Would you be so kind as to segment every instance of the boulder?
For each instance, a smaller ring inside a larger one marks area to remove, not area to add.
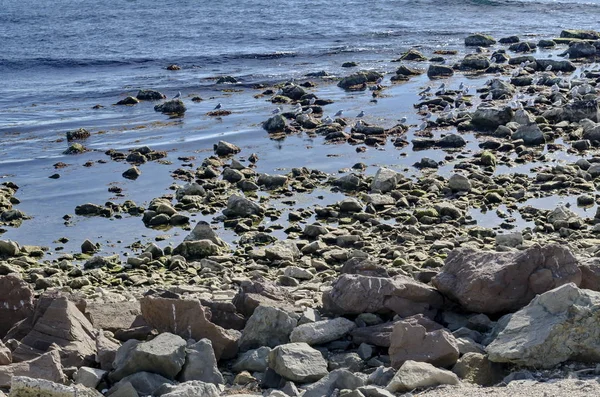
[[[393,393],[409,391],[418,388],[431,387],[446,384],[453,385],[457,385],[459,381],[458,377],[453,373],[449,371],[437,368],[430,364],[422,362],[418,362],[409,360],[404,363],[397,372],[385,389]]]
[[[545,143],[545,138],[542,131],[536,123],[525,125],[520,125],[517,129],[512,135],[512,140],[517,140],[522,139],[526,145],[540,145]]]
[[[582,280],[580,286],[580,288],[588,289],[596,291],[600,291],[600,258],[587,258],[581,260],[579,268],[582,274]]]
[[[118,342],[106,336],[101,331],[96,339],[96,347],[97,351],[95,361],[99,364],[102,370],[109,371],[113,369],[113,362],[120,345]]]
[[[425,284],[416,281],[409,277],[399,275],[393,278],[373,277],[359,275],[343,274],[333,283],[332,288],[323,294],[323,307],[325,311],[339,315],[369,313],[384,313],[394,312],[403,317],[420,313],[428,315],[434,315],[437,309],[443,305],[443,297],[433,288]]]
[[[496,44],[496,40],[491,36],[479,33],[469,35],[465,39],[465,46],[484,47],[488,47]]]
[[[454,174],[449,178],[448,182],[448,186],[451,190],[456,192],[459,191],[467,191],[467,192],[471,190],[471,184],[468,178],[467,177],[460,174]]]
[[[568,38],[584,40],[596,40],[600,39],[600,33],[596,31],[590,30],[566,29],[561,31],[560,36],[562,38]]]
[[[596,327],[600,319],[600,313],[597,309],[600,304],[600,292],[580,289],[573,283],[569,283],[537,296],[524,308],[501,319],[498,325],[500,331],[497,336],[486,348],[490,361],[511,363],[539,368],[550,368],[560,363],[570,360],[588,362],[596,362],[600,360],[600,328]]]
[[[504,125],[512,120],[514,113],[510,107],[499,108],[495,107],[480,107],[472,114],[471,123],[475,128],[486,130],[495,130],[499,125]]]
[[[126,329],[130,328],[138,316],[141,314],[139,302],[135,301],[105,302],[98,302],[88,301],[85,310],[86,316],[90,321],[94,328],[114,332],[120,329]]]
[[[74,375],[73,379],[76,383],[89,388],[95,389],[98,385],[105,377],[107,375],[107,371],[99,369],[88,367],[80,367]]]
[[[95,389],[86,387],[78,384],[67,386],[48,380],[22,376],[15,376],[12,381],[9,397],[30,397],[34,396],[45,397],[102,397],[103,395]]]
[[[200,381],[217,385],[225,383],[222,375],[217,366],[217,362],[210,339],[203,339],[185,349],[186,352],[185,363],[179,376],[179,380],[183,382],[192,381]]]
[[[228,217],[248,217],[253,215],[262,216],[265,211],[263,207],[256,203],[242,196],[237,195],[233,194],[235,195],[230,196],[227,203],[227,208],[222,212]]]
[[[576,41],[572,42],[566,52],[569,56],[570,59],[583,58],[595,56],[597,51],[598,51],[596,47],[588,42],[582,41]]]
[[[172,381],[158,374],[143,371],[127,376],[115,384],[113,386],[107,393],[108,396],[112,396],[117,392],[117,396],[130,397],[131,390],[134,389],[140,396],[149,396],[151,395],[160,388],[173,383]]]
[[[387,168],[380,168],[376,173],[371,183],[370,187],[371,191],[379,191],[383,193],[388,192],[396,188],[397,183],[402,179],[402,175],[397,172]]]
[[[285,118],[281,115],[275,115],[267,120],[262,124],[263,128],[264,129],[269,133],[281,132],[285,129],[286,123]]]
[[[184,241],[174,248],[173,253],[176,255],[181,255],[186,259],[191,261],[196,260],[200,260],[212,256],[219,255],[221,252],[221,248],[210,240],[198,240],[196,241]]]
[[[391,336],[396,322],[389,322],[365,327],[356,328],[351,332],[352,340],[356,346],[362,343],[366,343],[377,346],[389,348],[391,343]]]
[[[114,370],[110,373],[109,377],[111,381],[115,382],[119,381],[125,377],[143,371],[155,373],[172,380],[181,370],[185,362],[185,352],[186,344],[185,340],[178,336],[170,333],[162,333],[150,341],[141,343],[135,340],[130,340],[123,344],[117,352],[113,366]]]
[[[314,349],[305,343],[288,343],[290,344],[281,345],[272,350],[269,355],[269,366],[279,375],[291,381],[303,383],[317,381],[328,374],[327,367],[327,362],[323,357],[319,351]]]
[[[83,140],[90,137],[90,132],[83,128],[80,128],[76,130],[67,131],[66,135],[67,139],[67,141],[79,140]]]
[[[567,103],[566,105],[562,107],[562,112],[561,119],[572,122],[578,122],[584,119],[588,119],[597,122],[599,121],[598,112],[598,101],[595,99],[591,100],[587,100],[575,101]]]
[[[20,324],[20,329],[13,330],[17,333],[26,333],[18,347],[13,352],[13,357],[24,360],[38,356],[58,346],[61,354],[62,363],[65,367],[89,365],[93,364],[96,352],[96,345],[95,341],[96,333],[91,323],[76,306],[65,297],[47,294],[41,297],[36,304],[34,314],[24,322]]]
[[[564,60],[560,61],[555,60],[551,59],[536,59],[537,69],[542,71],[546,70],[550,66],[553,73],[559,72],[564,72],[568,73],[576,70],[576,66],[569,61]]]
[[[306,90],[303,88],[295,84],[288,84],[282,87],[282,93],[281,95],[289,98],[293,100],[300,100],[305,94],[306,96]]]
[[[143,90],[139,90],[136,96],[137,100],[150,100],[150,101],[166,99],[166,96],[158,91],[149,89],[147,90],[141,89]]]
[[[491,314],[517,310],[529,303],[535,296],[561,285],[572,282],[581,284],[581,272],[578,267],[579,263],[567,247],[555,244],[550,244],[545,246],[535,245],[523,251],[513,252],[493,252],[476,250],[471,248],[461,248],[453,250],[448,256],[442,271],[432,279],[433,285],[443,294],[456,301],[467,310],[480,313]]]
[[[304,342],[310,345],[315,345],[327,343],[339,339],[357,327],[355,323],[342,317],[334,319],[319,321],[300,325],[293,330],[290,336],[290,342]]]
[[[246,371],[255,372],[265,372],[268,367],[268,357],[271,351],[271,348],[264,346],[257,349],[248,351],[240,354],[232,366],[232,370],[236,372]]]
[[[167,114],[174,114],[183,115],[187,110],[185,105],[182,100],[178,99],[174,99],[165,102],[154,107],[154,111],[161,112]]]
[[[426,323],[420,322],[399,321],[395,325],[391,337],[391,344],[389,349],[389,353],[393,367],[398,368],[404,364],[407,360],[411,360],[430,363],[436,366],[449,367],[455,364],[459,357],[459,351],[457,343],[453,335],[448,331]]]
[[[483,354],[472,352],[470,352],[463,355],[454,366],[452,370],[460,379],[483,386],[492,386],[502,381],[505,375],[502,365],[497,363],[492,362]]]
[[[4,345],[4,344],[0,339],[0,366],[12,364],[12,353],[10,349]]]
[[[464,70],[483,70],[487,69],[490,65],[490,61],[489,61],[487,56],[480,54],[467,54],[461,62],[460,67]]]
[[[318,381],[304,388],[305,391],[302,397],[317,397],[330,396],[334,395],[335,389],[342,390],[355,390],[366,385],[366,377],[362,374],[356,374],[344,369],[337,369],[332,371]]]
[[[25,281],[14,275],[8,275],[4,276],[0,276],[0,317],[3,321],[0,321],[0,338],[3,338],[9,330],[18,322],[24,319],[32,314],[34,309],[34,297],[32,288]]]
[[[450,67],[448,66],[431,64],[428,69],[427,71],[427,75],[430,79],[450,77],[454,74],[454,70]]]
[[[360,71],[344,78],[338,83],[338,87],[345,89],[349,89],[356,86],[365,84],[369,82],[375,82],[384,76],[382,74],[374,71]]]
[[[285,311],[275,307],[265,306],[258,306],[248,320],[239,341],[240,350],[243,351],[264,346],[275,347],[289,342],[290,334],[297,324],[297,320],[293,318]]]
[[[214,147],[215,154],[218,156],[227,156],[235,154],[241,152],[241,148],[231,143],[224,141],[219,141]]]
[[[237,342],[240,335],[238,331],[225,329],[210,322],[207,317],[206,310],[198,300],[188,300],[146,296],[140,300],[142,316],[147,323],[161,332],[170,332],[187,339],[199,340],[205,338],[210,338],[217,360],[232,358],[237,354]]]
[[[64,383],[67,379],[63,372],[63,368],[61,364],[60,354],[57,350],[53,350],[34,359],[8,365],[0,366],[0,387],[5,388],[10,387],[13,377],[20,376],[33,377],[39,379],[43,379],[59,383]]]
[[[256,276],[251,280],[242,281],[238,292],[233,299],[232,302],[241,314],[249,318],[257,307],[261,305],[276,307],[288,312],[294,312],[296,309],[293,298],[287,290],[274,284],[270,281],[260,276]]]
[[[160,387],[154,394],[163,397],[220,397],[220,390],[213,384],[200,381],[189,381],[175,385],[166,384]]]

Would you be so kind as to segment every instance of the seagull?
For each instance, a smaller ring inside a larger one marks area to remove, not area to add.
[[[428,107],[427,105],[422,105],[420,109],[421,112],[427,112],[429,108]]]
[[[430,119],[432,117],[432,113],[431,112],[427,112],[423,117],[425,117],[423,118],[427,120]]]
[[[486,101],[490,101],[494,98],[493,97],[492,93],[490,93],[483,99]]]
[[[333,116],[336,117],[341,117],[343,114],[344,110],[342,110],[344,109],[340,110]]]
[[[279,96],[283,94],[283,90],[282,89],[278,89],[278,91],[274,94],[277,96]]]
[[[381,77],[377,79],[376,84],[378,85],[382,83],[383,79],[382,77]]]
[[[447,104],[444,109],[443,112],[446,113],[450,112],[451,110],[451,105],[449,104]]]
[[[556,93],[560,91],[560,89],[558,85],[557,84],[553,84],[555,85],[552,85],[551,90],[552,93]]]
[[[220,103],[219,103],[215,106],[214,110],[218,110],[222,108],[222,104]]]
[[[492,62],[490,63],[496,63],[497,61],[496,57],[492,57],[490,61]]]
[[[327,116],[322,120],[323,124],[328,125],[332,124],[333,123],[333,119],[332,121],[331,117]]]
[[[360,118],[361,118],[365,116],[365,113],[366,112],[362,111],[355,117]]]
[[[365,123],[361,120],[360,120],[356,121],[356,122],[354,126],[354,129],[360,130],[364,124]]]
[[[552,65],[548,65],[545,69],[545,71],[551,71],[552,69]]]
[[[455,114],[453,109],[452,111],[451,111],[448,113],[447,118],[452,119],[456,118],[455,117]]]
[[[431,91],[431,87],[427,87],[427,88],[420,92],[419,95],[422,95],[430,92]]]
[[[179,91],[173,98],[173,99],[177,99],[181,97],[181,92]]]
[[[466,108],[467,107],[465,102],[462,102],[458,109],[461,110],[465,110]]]
[[[566,53],[564,58],[567,59],[571,58],[570,57],[570,54],[568,53]]]
[[[443,83],[439,86],[438,90],[445,90],[446,86],[446,85],[447,84]]]
[[[552,104],[552,106],[557,107],[561,106],[562,105],[562,101],[563,100],[559,99],[557,101]]]
[[[464,89],[464,84],[462,81],[459,86],[458,90],[461,91]]]
[[[532,80],[532,84],[535,85],[537,85],[539,83],[540,79],[539,78],[535,78]]]
[[[427,126],[428,125],[427,122],[422,122],[424,123],[420,124],[418,130],[424,130]]]
[[[463,96],[462,92],[460,93],[456,96],[456,97],[455,101],[457,102],[461,100],[462,100]]]
[[[272,114],[279,114],[281,111],[282,110],[281,107],[278,107],[272,111]]]
[[[530,98],[527,103],[527,106],[532,107],[536,106],[535,105],[535,98]]]
[[[317,99],[313,97],[313,99],[312,97],[309,101],[309,105],[311,105],[311,106],[315,104],[316,100]]]
[[[400,123],[402,124],[406,123],[407,119],[407,117],[405,116],[400,119]]]
[[[511,109],[515,110],[519,108],[518,104],[516,103],[518,102],[512,101],[511,101],[509,105],[511,108]]]
[[[313,109],[309,107],[309,108],[301,113],[306,114],[308,115],[313,113]]]

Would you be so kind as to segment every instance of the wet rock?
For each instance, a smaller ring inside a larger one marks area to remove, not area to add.
[[[233,144],[223,141],[219,141],[214,147],[215,154],[218,156],[227,156],[239,153],[241,150],[239,147]]]
[[[275,307],[263,306],[258,306],[248,320],[239,341],[240,350],[244,351],[262,346],[275,347],[289,342],[290,334],[298,322],[284,311]]]
[[[478,33],[470,35],[465,38],[465,45],[467,46],[484,47],[488,47],[494,44],[496,44],[496,40],[492,37],[488,35]]]
[[[552,244],[543,247],[536,245],[526,250],[518,252],[496,252],[478,251],[468,248],[453,250],[449,255],[441,272],[433,278],[432,283],[442,294],[459,302],[466,310],[482,313],[496,313],[517,310],[530,302],[536,295],[570,282],[574,282],[578,285],[581,281],[581,272],[578,268],[578,261],[566,247]]]
[[[11,380],[18,376],[33,377],[39,379],[43,379],[58,383],[63,383],[67,380],[62,368],[60,354],[56,349],[51,351],[31,360],[15,363],[8,365],[0,366],[0,387],[7,388],[11,386]]]
[[[282,132],[285,128],[286,124],[285,119],[282,115],[276,115],[266,120],[263,124],[263,128],[269,133]]]
[[[420,75],[424,72],[423,71],[407,67],[406,65],[401,65],[396,71],[396,75],[399,76],[415,76]]]
[[[537,69],[543,71],[550,67],[552,72],[572,72],[576,70],[575,65],[569,61],[558,61],[550,59],[536,59]]]
[[[357,327],[353,321],[351,321],[341,317],[336,319],[319,321],[313,323],[303,324],[298,326],[291,331],[290,340],[292,342],[304,342],[310,345],[315,345],[327,343],[338,339],[345,335]]]
[[[338,87],[345,89],[350,89],[356,86],[363,85],[370,82],[375,82],[379,79],[384,77],[381,73],[374,71],[360,71],[344,78],[338,83]]]
[[[293,84],[289,84],[282,87],[282,95],[289,98],[293,100],[300,100],[305,94],[306,96],[306,91],[305,89],[297,85]]]
[[[248,217],[254,215],[260,216],[264,214],[265,209],[258,204],[242,196],[233,195],[228,199],[227,207],[223,212],[226,216],[231,217]]]
[[[597,49],[595,46],[587,42],[581,41],[572,42],[566,52],[569,56],[570,59],[590,57],[596,55]]]
[[[586,40],[596,40],[600,39],[600,33],[596,31],[590,30],[585,30],[567,29],[561,31],[560,36],[562,38],[568,38]]]
[[[579,122],[584,119],[588,119],[592,121],[597,122],[600,120],[598,116],[598,102],[594,99],[595,100],[576,101],[570,102],[565,105],[562,109],[561,119],[566,120],[572,122]],[[585,133],[584,136],[585,139]]]
[[[512,134],[512,140],[523,140],[525,145],[540,145],[545,143],[545,138],[543,133],[537,124],[533,123],[534,124],[522,125]]]
[[[73,143],[62,153],[66,155],[71,155],[80,154],[88,151],[88,149],[82,145],[78,143]]]
[[[393,367],[398,368],[407,360],[412,360],[422,362],[427,362],[437,366],[448,367],[454,365],[459,357],[459,351],[458,346],[454,337],[451,333],[443,329],[437,329],[436,324],[432,325],[426,322],[421,321],[420,323],[404,321],[400,321],[395,324],[391,337],[391,342],[389,352]]]
[[[456,192],[463,191],[467,191],[467,192],[471,190],[471,184],[468,178],[460,174],[453,174],[448,181],[448,186],[451,190]]]
[[[556,42],[553,40],[542,39],[538,41],[537,46],[543,48],[551,48],[556,46]]]
[[[283,175],[279,175],[259,174],[257,181],[258,186],[264,186],[268,189],[273,189],[285,186],[288,182],[288,178]]]
[[[499,108],[495,107],[479,107],[472,115],[471,123],[477,128],[488,130],[493,130],[502,125],[504,125],[512,120],[514,113],[510,107]]]
[[[304,383],[317,381],[328,374],[327,363],[319,351],[312,348],[307,343],[288,343],[290,344],[281,345],[272,350],[269,355],[269,366],[279,375],[291,381]]]
[[[152,101],[166,99],[166,96],[158,91],[149,89],[147,90],[139,90],[136,96],[137,99],[142,100],[147,100]]]
[[[454,74],[454,70],[450,67],[442,65],[437,65],[431,64],[428,69],[427,71],[427,75],[430,79],[450,77]]]
[[[135,166],[134,166],[123,172],[122,176],[127,179],[134,180],[135,180],[141,175],[141,171]]]
[[[9,397],[24,397],[37,396],[41,397],[45,396],[52,397],[69,397],[73,396],[88,397],[100,397],[104,396],[93,388],[89,388],[78,384],[67,386],[47,380],[23,376],[15,376],[12,381]]]
[[[462,147],[466,145],[466,142],[463,137],[457,134],[448,134],[436,142],[436,145],[443,148],[457,148]]]
[[[403,317],[419,313],[426,314],[431,314],[443,304],[443,299],[435,289],[404,276],[398,276],[391,278],[372,277],[357,275],[343,274],[333,283],[332,289],[323,293],[323,307],[325,311],[341,315],[351,314],[387,312],[394,312]]]
[[[135,105],[139,103],[139,100],[136,98],[132,96],[127,96],[127,97],[117,102],[116,105]]]
[[[489,61],[487,56],[480,54],[467,54],[461,62],[460,67],[464,70],[483,70],[487,69],[490,65],[490,61]]]
[[[3,321],[0,321],[0,338],[3,338],[10,329],[18,322],[32,315],[34,310],[34,296],[32,288],[28,284],[18,277],[13,275],[8,275],[4,276],[0,276],[0,317]]]
[[[521,42],[510,45],[509,50],[512,51],[520,53],[524,53],[531,52],[535,51],[537,47],[537,44],[533,42]]]
[[[238,80],[235,78],[231,76],[222,76],[217,79],[216,84],[234,84],[238,83]]]
[[[507,36],[509,37],[504,37],[499,39],[498,42],[502,44],[511,44],[518,43],[520,40],[518,36]]]
[[[90,137],[90,132],[83,128],[79,128],[79,129],[71,131],[66,132],[67,140],[68,142],[75,140],[82,140],[87,138]]]
[[[217,362],[210,339],[203,339],[185,349],[186,354],[185,363],[179,376],[179,380],[183,382],[192,381],[200,381],[217,385],[224,384],[224,379],[217,366]]]
[[[410,361],[404,363],[397,372],[386,388],[386,390],[395,393],[409,391],[417,388],[430,387],[446,384],[453,385],[457,385],[459,381],[458,377],[453,373],[449,371],[437,368],[430,364],[422,362]]]
[[[166,114],[172,114],[183,115],[187,109],[185,105],[182,100],[178,99],[174,99],[165,102],[154,107],[154,110]]]
[[[500,331],[498,335],[487,348],[490,360],[496,362],[508,362],[520,365],[542,368],[550,368],[566,360],[597,361],[600,356],[600,349],[597,324],[598,312],[594,309],[600,302],[600,294],[594,291],[579,289],[573,282],[536,296],[527,306],[515,313],[501,319],[499,323]]]
[[[409,49],[411,50],[406,51],[399,59],[403,61],[426,61],[427,59],[422,53],[417,50],[413,49]]]
[[[502,367],[500,364],[489,361],[485,355],[478,353],[471,352],[462,356],[454,366],[452,370],[458,377],[471,383],[474,383],[483,386],[492,386],[502,381],[504,377],[504,372]]]

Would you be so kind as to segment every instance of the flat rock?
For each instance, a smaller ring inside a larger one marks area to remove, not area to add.
[[[471,352],[463,355],[454,366],[452,370],[457,376],[463,380],[483,386],[491,386],[501,382],[505,375],[501,364],[491,362],[484,354]]]
[[[171,385],[167,384],[161,387],[155,394],[165,397],[218,397],[220,393],[219,389],[214,384],[197,381],[189,381],[175,385]]]
[[[106,394],[111,397],[114,393],[123,397],[130,397],[130,394],[126,394],[123,392],[130,392],[132,387],[139,395],[145,396],[149,396],[165,385],[173,384],[172,381],[158,374],[143,371],[127,376],[112,386],[112,387]]]
[[[60,358],[60,353],[55,349],[32,360],[15,363],[8,365],[0,366],[0,387],[5,388],[10,387],[12,378],[17,376],[34,377],[38,379],[43,379],[58,383],[64,383],[67,379],[63,371]]]
[[[589,362],[596,362],[600,360],[600,329],[597,325],[600,320],[600,314],[597,309],[600,304],[600,293],[579,288],[571,282],[537,296],[525,307],[501,319],[498,325],[500,331],[498,335],[486,348],[490,361],[511,363],[539,368],[550,368],[560,363],[570,360]]]
[[[322,344],[336,340],[342,337],[357,327],[355,323],[342,317],[333,319],[314,322],[300,325],[291,331],[290,340],[292,342],[304,342],[310,345],[315,345]]]
[[[404,363],[397,372],[386,388],[386,390],[394,393],[401,392],[410,391],[416,388],[436,386],[446,384],[453,385],[457,385],[459,381],[458,377],[453,373],[447,370],[440,369],[428,363],[412,361],[409,360]]]
[[[226,329],[214,324],[207,319],[206,310],[198,300],[164,298],[151,296],[146,296],[140,300],[142,315],[148,324],[163,332],[168,332],[176,334],[186,339],[199,340],[205,338],[210,339],[217,359],[226,359],[235,357],[237,350],[237,342],[240,336],[239,331]]]
[[[86,387],[78,384],[68,386],[43,379],[39,379],[23,376],[15,376],[12,381],[9,397],[31,397],[35,396],[42,397],[102,397],[103,395],[95,389]]]
[[[113,332],[120,329],[127,329],[131,327],[137,316],[141,314],[139,301],[107,302],[93,302],[87,302],[86,309],[86,316],[90,321],[95,329],[101,329]]]
[[[579,286],[581,282],[581,272],[578,267],[579,262],[566,247],[554,244],[544,246],[536,245],[526,250],[515,252],[495,252],[475,250],[470,248],[454,249],[448,256],[442,271],[432,279],[432,283],[440,292],[470,311],[489,314],[518,310],[529,303],[535,296],[561,285],[572,282]]]
[[[240,313],[246,317],[250,317],[258,306],[262,305],[266,306],[277,307],[288,312],[294,312],[296,309],[292,296],[286,289],[276,285],[272,282],[261,276],[256,276],[251,280],[243,281],[238,292],[233,299],[232,302]]]
[[[291,381],[304,383],[317,381],[328,374],[327,363],[319,351],[314,349],[305,343],[288,343],[290,344],[281,345],[272,350],[269,355],[269,366],[279,375]]]
[[[373,277],[359,275],[343,274],[334,282],[331,290],[324,292],[323,297],[323,307],[325,311],[339,315],[386,312],[394,312],[404,317],[419,313],[431,315],[443,305],[443,297],[432,287],[405,276],[397,276],[393,278]]]
[[[355,390],[366,385],[366,376],[362,374],[352,372],[345,369],[337,369],[332,371],[318,381],[305,387],[305,391],[302,397],[313,397],[332,396],[335,389],[342,390]]]
[[[254,372],[256,371],[261,372],[265,372],[268,367],[268,358],[271,348],[264,346],[257,349],[248,351],[240,354],[232,366],[232,370],[236,372],[247,371]]]

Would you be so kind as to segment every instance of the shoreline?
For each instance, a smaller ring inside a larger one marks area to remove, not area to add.
[[[95,129],[70,143],[61,131],[44,138],[52,154],[63,148],[82,153],[35,161],[43,171],[31,170],[32,164],[9,164],[2,192],[2,220],[7,232],[0,235],[0,279],[27,296],[28,308],[8,309],[15,317],[41,319],[50,303],[58,311],[88,331],[84,345],[107,337],[115,354],[119,343],[136,338],[147,343],[164,335],[178,360],[192,360],[175,335],[186,336],[181,327],[198,327],[191,339],[210,338],[214,354],[195,346],[222,380],[198,375],[205,384],[226,384],[227,393],[279,389],[294,397],[291,380],[303,386],[308,396],[354,388],[355,397],[405,392],[428,385],[399,386],[390,379],[404,364],[424,356],[434,366],[404,371],[426,371],[438,383],[456,383],[459,377],[493,385],[521,366],[539,359],[521,351],[517,358],[501,351],[493,363],[484,352],[509,329],[507,313],[517,320],[542,295],[559,302],[564,291],[594,304],[599,299],[595,255],[600,249],[597,180],[600,173],[598,107],[598,46],[585,41],[531,53],[493,52],[526,43],[498,44],[480,36],[470,38],[482,46],[465,47],[449,61],[415,60],[398,63],[382,77],[350,68],[346,77],[335,82],[306,78],[293,83],[229,92],[192,103],[193,93],[182,93],[183,101],[169,100],[113,108],[141,124],[145,114],[152,119],[142,127]],[[231,369],[238,352],[267,345],[278,353],[261,372],[245,364],[246,373]],[[109,388],[126,376],[148,371],[174,379],[178,372],[140,365],[135,371],[118,361],[109,374],[96,372],[98,389]],[[66,353],[79,340],[70,340],[59,348],[63,365],[57,373],[72,375],[68,367],[99,366],[99,360]],[[33,236],[32,224],[53,241],[47,250],[6,241],[12,236]],[[154,106],[163,102],[186,106],[185,116],[171,117],[153,111]],[[18,360],[29,359],[16,337],[3,342]],[[303,356],[321,372],[285,360],[286,354]],[[208,115],[218,102],[233,113],[217,117]],[[190,304],[201,316],[181,319]],[[506,54],[523,62],[489,62]],[[555,55],[567,49],[574,54],[568,61]],[[391,83],[390,76],[406,76],[407,82]],[[172,319],[159,308],[172,303]],[[29,332],[24,322],[13,336]],[[467,369],[448,372],[460,361]],[[412,58],[438,56],[407,52]],[[494,228],[484,213],[495,213]],[[510,296],[525,284],[523,296]],[[428,342],[415,343],[419,331]],[[131,311],[117,319],[121,306]],[[434,71],[447,77],[427,79]],[[555,338],[575,338],[574,331]],[[317,336],[321,331],[329,335],[325,342]],[[575,55],[594,49],[588,58]],[[387,324],[389,329],[362,329]],[[132,385],[142,396],[148,390]],[[344,116],[333,116],[344,107]]]

